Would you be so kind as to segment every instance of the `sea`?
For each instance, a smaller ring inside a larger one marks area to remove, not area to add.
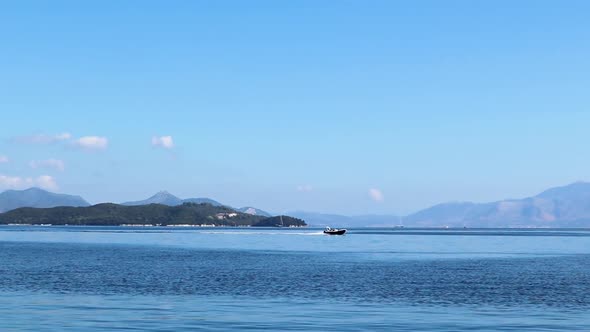
[[[590,229],[451,229],[353,228],[343,236],[329,236],[314,228],[281,228],[269,229],[239,228],[0,226],[0,331],[392,331],[590,331]]]

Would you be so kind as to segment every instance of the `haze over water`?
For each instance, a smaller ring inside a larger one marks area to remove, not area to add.
[[[324,236],[319,229],[262,229],[196,228],[20,227],[2,226],[0,233],[0,317],[11,317],[0,322],[1,330],[47,331],[51,330],[92,331],[123,329],[156,331],[231,330],[305,330],[328,331],[392,330],[449,331],[550,331],[590,329],[590,230],[459,230],[353,229],[343,237]]]

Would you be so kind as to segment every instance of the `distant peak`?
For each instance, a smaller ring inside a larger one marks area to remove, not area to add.
[[[476,203],[468,201],[447,201],[449,202],[440,203],[433,206],[464,206],[475,205]]]
[[[20,190],[14,189],[6,190],[6,192],[13,192],[32,193],[54,193],[47,190],[37,187],[31,187],[29,188]]]
[[[587,198],[590,193],[590,182],[578,181],[564,186],[551,188],[544,191],[539,194],[535,197],[539,198],[560,199],[567,197],[573,198],[574,197],[585,197]]]
[[[45,192],[47,191],[38,187],[31,187],[22,191],[38,191]]]
[[[153,197],[171,196],[175,196],[173,195],[167,191],[165,190],[164,190],[157,192]]]
[[[577,181],[563,186],[559,186],[547,189],[546,191],[559,190],[561,190],[571,188],[590,187],[590,182],[581,181]]]

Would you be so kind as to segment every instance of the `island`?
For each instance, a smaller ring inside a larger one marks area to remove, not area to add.
[[[161,204],[153,204],[134,206],[128,206],[110,203],[104,203],[85,207],[69,207],[33,208],[25,207],[16,209],[0,214],[0,224],[9,225],[72,225],[105,226],[119,226],[123,225],[136,226],[140,225],[149,226],[214,226],[253,227],[303,227],[308,225],[303,220],[287,216],[268,217],[240,212],[225,206],[217,206],[207,203],[186,203],[175,206],[169,206]]]

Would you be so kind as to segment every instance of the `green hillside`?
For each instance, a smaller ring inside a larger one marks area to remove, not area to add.
[[[0,224],[41,224],[64,225],[94,225],[98,226],[133,225],[204,225],[227,226],[265,226],[270,223],[264,221],[269,218],[239,212],[227,207],[208,204],[185,203],[178,206],[169,206],[158,204],[153,204],[137,206],[127,206],[108,203],[85,207],[24,208],[15,209],[0,215]],[[284,226],[305,226],[305,221],[293,219],[286,222]]]

